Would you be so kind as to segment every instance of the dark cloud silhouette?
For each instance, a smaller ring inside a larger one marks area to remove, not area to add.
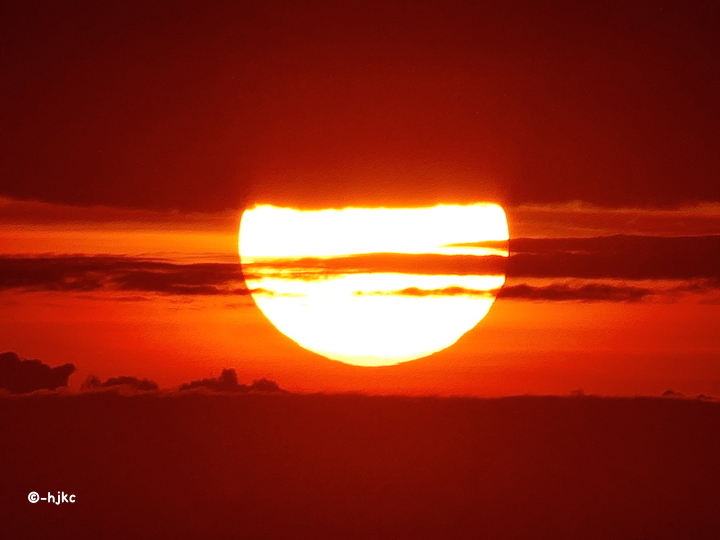
[[[15,352],[0,353],[0,389],[5,389],[12,393],[21,394],[43,389],[50,390],[55,390],[60,387],[66,387],[71,374],[75,371],[75,366],[69,363],[56,367],[51,367],[38,360],[30,360],[19,357]]]
[[[224,369],[217,378],[208,378],[197,380],[181,385],[180,391],[195,390],[209,390],[215,392],[219,392],[244,393],[252,391],[261,392],[284,392],[275,381],[264,378],[255,381],[250,385],[239,384],[235,369]]]
[[[267,263],[250,264],[248,268],[258,267],[267,270],[277,269],[290,270],[301,279],[315,279],[331,274],[382,273],[434,274],[455,275],[493,275],[504,274],[507,261],[506,257],[491,255],[487,256],[465,255],[377,253],[371,253],[328,258],[316,258],[308,257],[296,259],[278,260]]]
[[[237,264],[223,263],[205,263],[183,264],[163,263],[163,267],[151,269],[136,269],[114,277],[113,282],[119,289],[124,290],[155,292],[184,295],[203,295],[226,294],[230,292],[226,288],[230,282],[237,282],[241,280],[241,274]]]
[[[204,389],[221,392],[247,392],[249,387],[238,382],[236,371],[233,369],[224,369],[217,378],[207,378],[198,380],[194,380],[188,383],[181,385],[180,390]]]
[[[687,236],[716,235],[720,233],[720,206],[716,203],[701,204],[676,208],[605,208],[584,204],[571,203],[547,205],[529,205],[505,208],[515,237],[590,237],[617,234],[629,235],[676,236],[680,234]]]
[[[393,295],[418,297],[441,296],[467,296],[494,297],[497,291],[489,290],[477,290],[465,288],[457,286],[453,286],[440,289],[423,289],[416,287],[409,287],[404,289],[393,291],[373,291],[369,292],[361,291],[356,292],[357,296],[376,295]]]
[[[510,257],[493,256],[378,253],[330,258],[304,258],[252,263],[242,268],[235,262],[182,263],[139,257],[77,256],[0,257],[0,290],[77,292],[106,291],[188,296],[249,295],[243,280],[259,276],[314,280],[333,275],[381,272],[458,275],[498,275],[507,272],[508,278],[558,278],[596,280],[682,280],[674,290],[678,293],[701,293],[720,288],[720,258],[710,255],[720,252],[720,236],[672,237],[628,236],[617,235],[591,238],[521,238],[510,241]],[[652,293],[647,288],[614,285],[585,285],[573,288],[563,285],[506,287],[500,296],[544,299],[605,299],[636,300]],[[400,293],[416,296],[438,294],[479,294],[475,291],[454,289],[426,292],[412,288]],[[257,289],[266,295],[273,292]]]
[[[286,393],[286,391],[280,388],[280,386],[274,381],[265,378],[260,379],[252,381],[254,382],[249,386],[249,391],[262,392],[275,392]]]
[[[661,397],[672,398],[685,398],[684,394],[683,394],[672,389],[668,389],[661,394]]]
[[[521,238],[511,239],[507,275],[521,277],[568,277],[592,279],[610,278],[615,279],[695,279],[699,278],[720,279],[720,258],[711,255],[720,252],[720,236],[706,236],[674,237],[614,235],[594,238]]]
[[[357,295],[395,295],[419,297],[442,296],[466,296],[492,298],[496,297],[500,298],[526,300],[559,301],[596,301],[635,302],[656,294],[666,294],[665,290],[656,290],[645,287],[638,287],[627,285],[617,285],[606,283],[593,283],[578,285],[574,285],[566,283],[556,283],[543,286],[537,286],[526,284],[508,285],[499,290],[475,290],[456,286],[439,289],[423,289],[412,287],[396,291],[358,292]],[[673,288],[672,293],[678,292],[679,288]]]
[[[101,290],[128,291],[178,295],[218,295],[223,294],[244,295],[249,294],[243,283],[239,265],[234,263],[202,263],[182,264],[144,258],[97,256],[41,256],[37,257],[0,257],[0,290],[18,289],[33,291],[87,292]]]
[[[124,376],[112,377],[102,382],[96,375],[89,375],[81,387],[84,390],[103,389],[123,387],[129,389],[141,391],[154,391],[159,389],[158,384],[154,381],[147,379],[142,379],[132,376]]]
[[[591,283],[578,286],[566,284],[552,284],[545,286],[534,286],[523,284],[506,286],[499,291],[498,298],[504,298],[531,300],[562,301],[606,301],[637,302],[648,296],[657,293],[653,289],[623,285],[614,285],[603,283]]]
[[[237,210],[210,213],[167,211],[121,208],[110,206],[76,206],[65,204],[56,204],[31,200],[18,200],[0,196],[0,224],[21,225],[71,225],[85,228],[89,225],[122,225],[135,228],[156,228],[158,223],[162,223],[164,227],[180,229],[187,231],[214,231],[223,232],[236,228],[238,219]]]
[[[670,295],[675,295],[675,296],[687,293],[699,295],[710,293],[714,293],[720,291],[720,280],[716,279],[703,279],[699,280],[688,281],[670,288],[667,292]],[[706,299],[706,301],[713,301],[712,297],[711,299]]]

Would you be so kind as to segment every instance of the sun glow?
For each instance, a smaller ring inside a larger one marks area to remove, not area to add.
[[[332,359],[363,366],[390,365],[423,357],[448,347],[476,325],[489,311],[497,291],[504,284],[504,271],[488,271],[488,262],[507,257],[508,228],[504,211],[496,204],[443,205],[427,208],[391,209],[350,208],[342,210],[305,211],[260,205],[243,213],[239,236],[239,251],[246,282],[257,305],[278,330],[305,348]],[[358,256],[370,254],[394,255],[389,264],[398,264],[397,270],[367,266],[367,259]],[[447,273],[436,274],[420,267],[409,271],[402,256],[415,257],[410,261],[416,265],[440,261]],[[467,256],[476,264],[476,271],[467,271]],[[460,259],[466,265],[453,271],[454,261]],[[333,268],[332,262],[343,261],[342,269]]]

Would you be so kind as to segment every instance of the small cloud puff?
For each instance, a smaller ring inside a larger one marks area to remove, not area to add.
[[[139,391],[155,391],[160,388],[157,383],[148,379],[141,379],[131,376],[120,376],[110,378],[103,382],[96,375],[89,375],[81,387],[82,390],[91,390],[115,388],[116,389],[127,389]]]
[[[224,369],[217,378],[208,378],[197,380],[184,384],[180,387],[180,391],[193,390],[208,390],[216,392],[229,392],[233,393],[254,391],[259,392],[284,392],[275,381],[264,378],[255,381],[250,385],[239,384],[235,369]]]

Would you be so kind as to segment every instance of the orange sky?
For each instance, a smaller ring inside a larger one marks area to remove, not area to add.
[[[244,294],[177,294],[147,290],[56,290],[7,287],[0,291],[0,348],[56,365],[72,361],[79,369],[70,382],[76,388],[90,372],[105,378],[122,374],[152,378],[165,388],[220,372],[225,367],[235,367],[242,381],[268,376],[289,390],[488,395],[566,393],[578,388],[601,394],[658,394],[669,388],[688,394],[720,394],[720,339],[716,331],[720,302],[716,288],[698,289],[699,280],[652,280],[510,277],[506,286],[509,297],[498,299],[486,318],[449,350],[398,366],[363,368],[334,362],[304,350],[277,331]],[[40,254],[143,255],[177,263],[206,262],[235,264],[239,213],[182,215],[175,213],[114,210],[88,209],[4,200],[15,217],[0,220],[1,255],[32,259]],[[717,235],[720,213],[708,206],[669,211],[610,209],[568,205],[508,208],[511,235],[556,237],[591,236],[624,233],[663,235],[671,229],[684,234]],[[634,301],[585,296],[606,290],[595,286],[605,283],[624,291],[642,291]],[[518,285],[534,286],[541,298],[523,298]],[[579,295],[576,300],[555,299],[556,286],[562,294]]]

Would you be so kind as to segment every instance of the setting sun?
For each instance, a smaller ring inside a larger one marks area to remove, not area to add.
[[[390,365],[423,357],[451,346],[486,315],[504,281],[502,263],[507,256],[508,227],[503,209],[497,204],[439,205],[434,207],[391,209],[350,208],[342,210],[305,211],[260,205],[242,214],[239,238],[239,250],[246,282],[257,305],[278,330],[305,348],[332,359],[355,365],[370,366]]]

